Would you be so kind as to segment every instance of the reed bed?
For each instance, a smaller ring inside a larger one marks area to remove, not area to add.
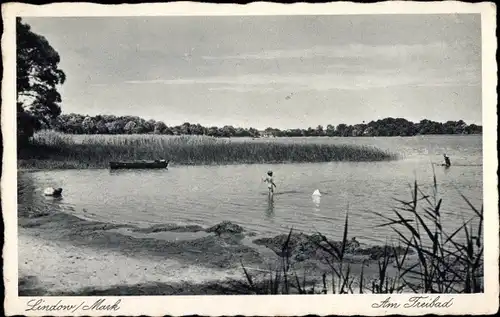
[[[321,273],[322,278],[318,279],[318,274],[312,275],[303,274],[299,277],[294,268],[294,264],[291,256],[290,241],[292,229],[283,245],[280,258],[276,267],[271,269],[263,276],[252,276],[242,262],[241,264],[250,293],[257,294],[361,294],[366,293],[379,294],[402,293],[484,293],[483,238],[483,208],[475,208],[465,196],[461,195],[471,210],[471,217],[464,220],[462,225],[451,232],[444,231],[441,222],[443,201],[438,196],[436,177],[434,175],[434,186],[431,193],[424,193],[415,181],[412,188],[411,199],[407,201],[397,200],[397,205],[393,210],[393,218],[379,213],[373,213],[386,220],[381,226],[390,226],[399,237],[399,246],[385,244],[382,255],[376,262],[376,273],[367,278],[364,273],[365,265],[369,260],[363,263],[360,274],[353,274],[352,263],[347,260],[349,219],[346,211],[343,238],[340,244],[333,243],[319,232],[311,241],[326,254],[325,259],[330,269]]]
[[[232,141],[231,139],[224,139],[205,136],[173,136],[151,135],[98,135],[74,136],[51,131],[40,131],[34,137],[30,146],[20,149],[18,155],[21,167],[44,168],[100,168],[107,167],[110,161],[116,161],[162,159],[170,160],[176,164],[191,165],[214,164],[243,164],[266,163],[350,161],[380,161],[397,159],[396,155],[376,148],[365,146],[325,144],[268,142],[259,140]]]

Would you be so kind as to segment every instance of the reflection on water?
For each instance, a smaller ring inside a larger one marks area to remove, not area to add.
[[[268,197],[268,201],[266,213],[266,217],[269,218],[273,218],[274,216],[274,200],[272,196],[270,197]]]
[[[372,240],[384,241],[394,233],[387,227],[372,229],[381,221],[368,211],[387,212],[389,216],[394,203],[393,198],[410,199],[409,184],[413,183],[415,175],[423,191],[431,190],[433,167],[439,184],[439,193],[443,200],[442,208],[444,225],[456,229],[470,211],[456,189],[461,191],[474,205],[480,207],[482,203],[482,153],[480,136],[442,137],[325,139],[329,142],[354,142],[373,145],[400,153],[405,159],[391,162],[337,162],[314,164],[268,164],[218,166],[173,166],[168,170],[68,170],[29,172],[19,172],[18,177],[19,216],[25,216],[29,212],[63,212],[98,221],[145,226],[163,223],[194,224],[209,226],[225,220],[232,221],[259,234],[266,235],[285,233],[291,228],[310,232],[316,230],[328,235],[341,238],[346,208],[349,204],[350,232],[365,242]],[[260,176],[272,166],[274,179],[278,189],[272,199],[268,199],[267,187],[262,182]],[[58,198],[43,196],[43,189],[50,186],[63,188],[63,196]],[[449,168],[433,166],[432,162],[441,163],[443,153],[447,153],[452,159],[453,166]],[[321,197],[310,196],[317,189],[322,193]]]
[[[316,211],[319,211],[321,199],[321,196],[312,196],[313,203],[314,203],[316,207]]]

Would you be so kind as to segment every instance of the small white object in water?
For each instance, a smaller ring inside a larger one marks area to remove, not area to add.
[[[321,196],[321,194],[319,190],[317,189],[313,192],[312,196]]]
[[[49,187],[44,190],[44,195],[47,196],[60,196],[62,192],[62,188],[57,188]]]

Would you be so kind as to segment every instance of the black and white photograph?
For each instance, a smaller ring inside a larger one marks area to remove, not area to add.
[[[59,4],[52,10],[30,5],[2,12],[11,37],[3,37],[2,139],[3,143],[2,206],[6,235],[4,254],[12,255],[9,269],[4,255],[4,276],[10,276],[11,312],[25,315],[116,314],[133,314],[176,313],[168,307],[153,312],[143,304],[133,304],[132,297],[172,303],[189,298],[191,307],[178,312],[202,314],[203,298],[218,295],[218,305],[233,301],[243,315],[261,300],[273,307],[274,298],[281,303],[271,315],[296,301],[311,314],[336,313],[334,305],[350,302],[349,312],[384,314],[416,310],[425,313],[465,308],[462,294],[473,294],[485,313],[498,306],[498,233],[496,121],[495,5],[451,2],[449,13],[441,7],[413,13],[403,3],[381,6],[357,4],[363,13],[319,9],[301,12],[275,3],[265,15],[265,5],[226,9],[178,14],[179,10],[150,11],[116,6],[116,15],[103,5],[77,6]],[[211,312],[238,313],[237,307],[227,311],[215,306]]]

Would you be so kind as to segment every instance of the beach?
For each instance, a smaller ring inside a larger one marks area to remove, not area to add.
[[[19,292],[20,296],[35,295],[128,295],[147,294],[151,295],[186,294],[250,294],[254,291],[247,284],[246,270],[257,282],[270,272],[285,258],[293,264],[289,274],[307,278],[307,286],[319,284],[323,273],[329,270],[323,259],[328,255],[314,248],[311,237],[298,233],[256,239],[252,232],[230,222],[224,222],[208,228],[170,224],[157,225],[146,228],[112,225],[95,222],[64,214],[53,213],[20,218],[18,247],[19,271]],[[382,256],[380,246],[367,249],[359,248],[353,251],[347,261],[352,264],[352,273],[359,275],[363,261],[374,262]],[[376,264],[363,267],[365,276],[376,275]],[[282,244],[289,238],[288,254],[283,254]]]
[[[71,245],[70,243],[44,239],[21,231],[18,238],[19,252],[19,267],[20,289],[21,293],[37,295],[43,290],[44,295],[53,295],[71,292],[88,288],[92,288],[97,290],[109,288],[117,285],[128,286],[146,283],[160,283],[179,284],[184,282],[197,283],[204,283],[223,280],[229,277],[238,278],[242,276],[242,272],[238,270],[216,270],[193,265],[187,265],[175,260],[167,259],[160,260],[152,257],[146,258],[137,258],[124,255],[118,252]]]

